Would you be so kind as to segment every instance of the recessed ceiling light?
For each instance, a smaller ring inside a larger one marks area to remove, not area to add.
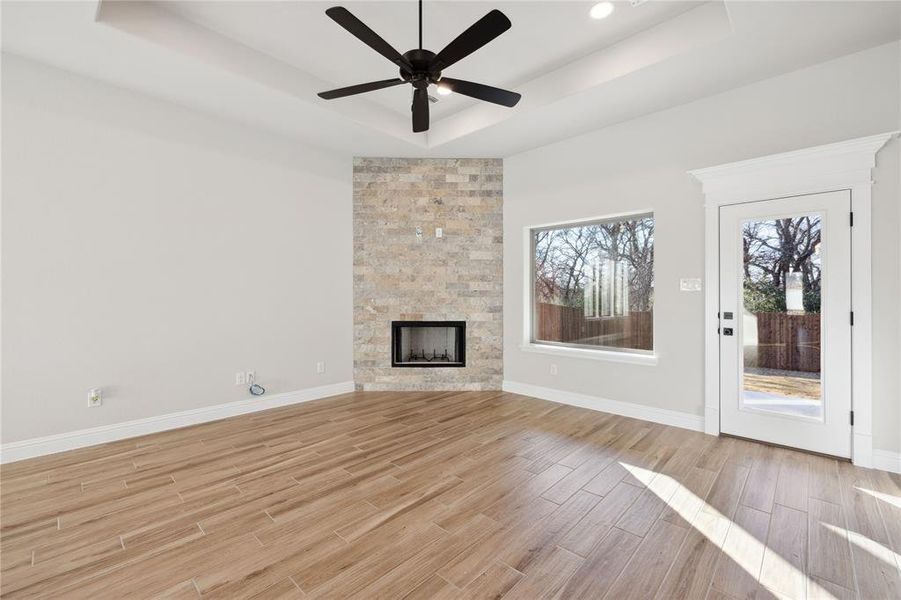
[[[452,91],[449,87],[441,85],[437,85],[436,87],[439,95],[445,95],[443,96],[449,95],[453,92]]]
[[[595,4],[591,9],[590,14],[591,18],[598,20],[603,19],[611,15],[614,10],[614,6],[611,2],[606,1]]]

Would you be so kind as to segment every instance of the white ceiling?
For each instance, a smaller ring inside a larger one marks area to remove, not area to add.
[[[425,2],[423,14],[424,47],[437,52],[492,8],[498,8],[512,20],[513,28],[475,54],[448,69],[448,76],[514,89],[521,84],[667,20],[703,2],[650,2],[636,8],[623,3],[608,20],[586,19],[586,2],[455,2]],[[160,3],[169,11],[283,61],[336,87],[389,78],[398,73],[395,66],[354,38],[325,15],[323,10],[332,4],[313,2],[203,2],[178,0]],[[415,0],[405,1],[346,2],[342,4],[402,53],[418,46],[418,12]],[[404,86],[371,93],[368,98],[405,117],[409,116],[410,88]],[[479,102],[462,96],[441,97],[431,108],[432,118],[440,118]]]
[[[491,8],[498,8],[510,17],[514,27],[483,49],[448,69],[448,75],[514,89],[524,94],[517,108],[507,109],[453,95],[432,106],[432,129],[426,134],[410,133],[408,89],[404,86],[328,103],[317,98],[316,91],[390,77],[396,72],[392,64],[355,39],[325,16],[323,10],[336,2],[106,2],[86,1],[1,3],[3,50],[214,114],[252,124],[332,150],[359,155],[503,156],[901,38],[901,2],[648,2],[636,7],[620,1],[612,17],[596,22],[586,16],[593,2],[425,2],[424,45],[436,51]],[[350,10],[402,52],[416,45],[416,3],[406,1],[344,3]]]

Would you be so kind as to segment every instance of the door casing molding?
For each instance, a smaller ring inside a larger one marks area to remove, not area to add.
[[[851,243],[852,261],[852,308],[854,315],[852,334],[852,408],[854,415],[852,434],[852,460],[855,465],[869,468],[873,467],[872,416],[872,285],[871,208],[872,174],[878,151],[899,131],[895,131],[840,142],[689,171],[701,184],[705,200],[705,385],[705,432],[712,435],[720,434],[720,392],[718,316],[719,296],[719,207],[726,205],[849,189],[854,220]]]

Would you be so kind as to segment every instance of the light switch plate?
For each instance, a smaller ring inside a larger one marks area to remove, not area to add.
[[[699,278],[681,278],[680,281],[680,291],[689,292],[698,292],[702,290],[702,280]]]

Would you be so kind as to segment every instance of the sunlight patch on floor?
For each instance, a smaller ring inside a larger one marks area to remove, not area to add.
[[[825,523],[822,524],[827,528],[835,533],[841,535],[847,534],[852,544],[893,568],[897,568],[897,564],[901,564],[901,556],[896,553],[889,548],[856,532]]]
[[[874,490],[869,489],[858,486],[855,486],[855,489],[896,507],[897,508],[901,508],[901,497]]]
[[[773,550],[767,548],[766,544],[745,530],[670,476],[623,462],[619,463],[638,480],[652,482],[647,487],[680,516],[683,520],[717,546],[732,560],[763,586],[770,588],[761,578],[761,568],[765,559],[767,566],[766,579],[770,581],[794,581],[805,580],[808,596],[828,600],[837,598]],[[674,488],[680,497],[691,498],[690,502],[670,502],[674,494],[666,492]],[[790,590],[769,589],[779,597],[793,597]],[[735,537],[735,543],[724,549],[723,543],[727,536]]]

